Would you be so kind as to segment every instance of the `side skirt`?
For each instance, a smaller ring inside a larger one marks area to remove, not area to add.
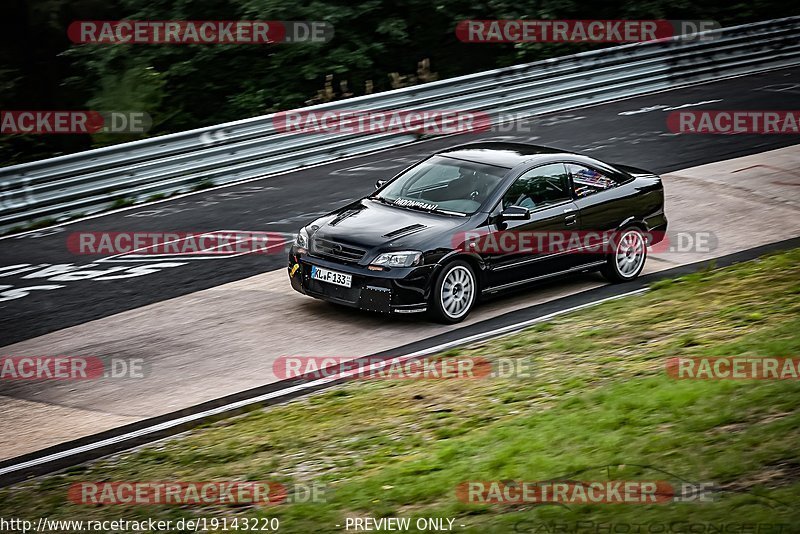
[[[512,282],[497,286],[490,287],[482,290],[481,294],[492,294],[516,286],[550,278],[574,272],[587,270],[599,266],[606,264],[606,260],[602,260],[580,265],[569,269],[546,274],[518,281]]]

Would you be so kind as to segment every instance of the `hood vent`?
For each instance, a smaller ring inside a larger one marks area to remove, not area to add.
[[[421,230],[428,227],[426,225],[420,224],[414,224],[388,233],[382,236],[388,238],[394,238],[403,236],[411,234]]]
[[[344,220],[354,215],[360,211],[356,209],[353,209],[342,212],[336,218],[329,223],[330,226],[335,226]]]

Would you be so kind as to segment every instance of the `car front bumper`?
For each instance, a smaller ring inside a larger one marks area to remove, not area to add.
[[[368,311],[384,313],[420,313],[426,311],[432,282],[439,266],[427,265],[405,268],[395,268],[378,271],[369,269],[365,266],[338,262],[315,256],[311,256],[293,246],[289,254],[288,272],[292,287],[298,292],[316,298]],[[310,278],[312,265],[353,276],[350,288]]]

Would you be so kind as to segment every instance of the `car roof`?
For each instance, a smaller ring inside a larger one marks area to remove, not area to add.
[[[511,169],[519,164],[541,155],[565,154],[571,156],[575,154],[568,151],[537,145],[521,143],[499,142],[476,142],[452,147],[438,152],[435,154],[469,161],[487,164]]]

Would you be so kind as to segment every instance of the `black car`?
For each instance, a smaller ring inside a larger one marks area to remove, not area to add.
[[[378,180],[376,192],[322,217],[301,229],[290,251],[288,268],[291,284],[298,292],[332,302],[382,313],[429,313],[436,319],[450,324],[463,320],[481,297],[561,274],[597,269],[613,282],[636,279],[644,267],[647,246],[661,240],[667,227],[662,180],[652,173],[626,166],[612,165],[579,154],[528,144],[485,142],[458,146],[436,153],[387,181]]]

